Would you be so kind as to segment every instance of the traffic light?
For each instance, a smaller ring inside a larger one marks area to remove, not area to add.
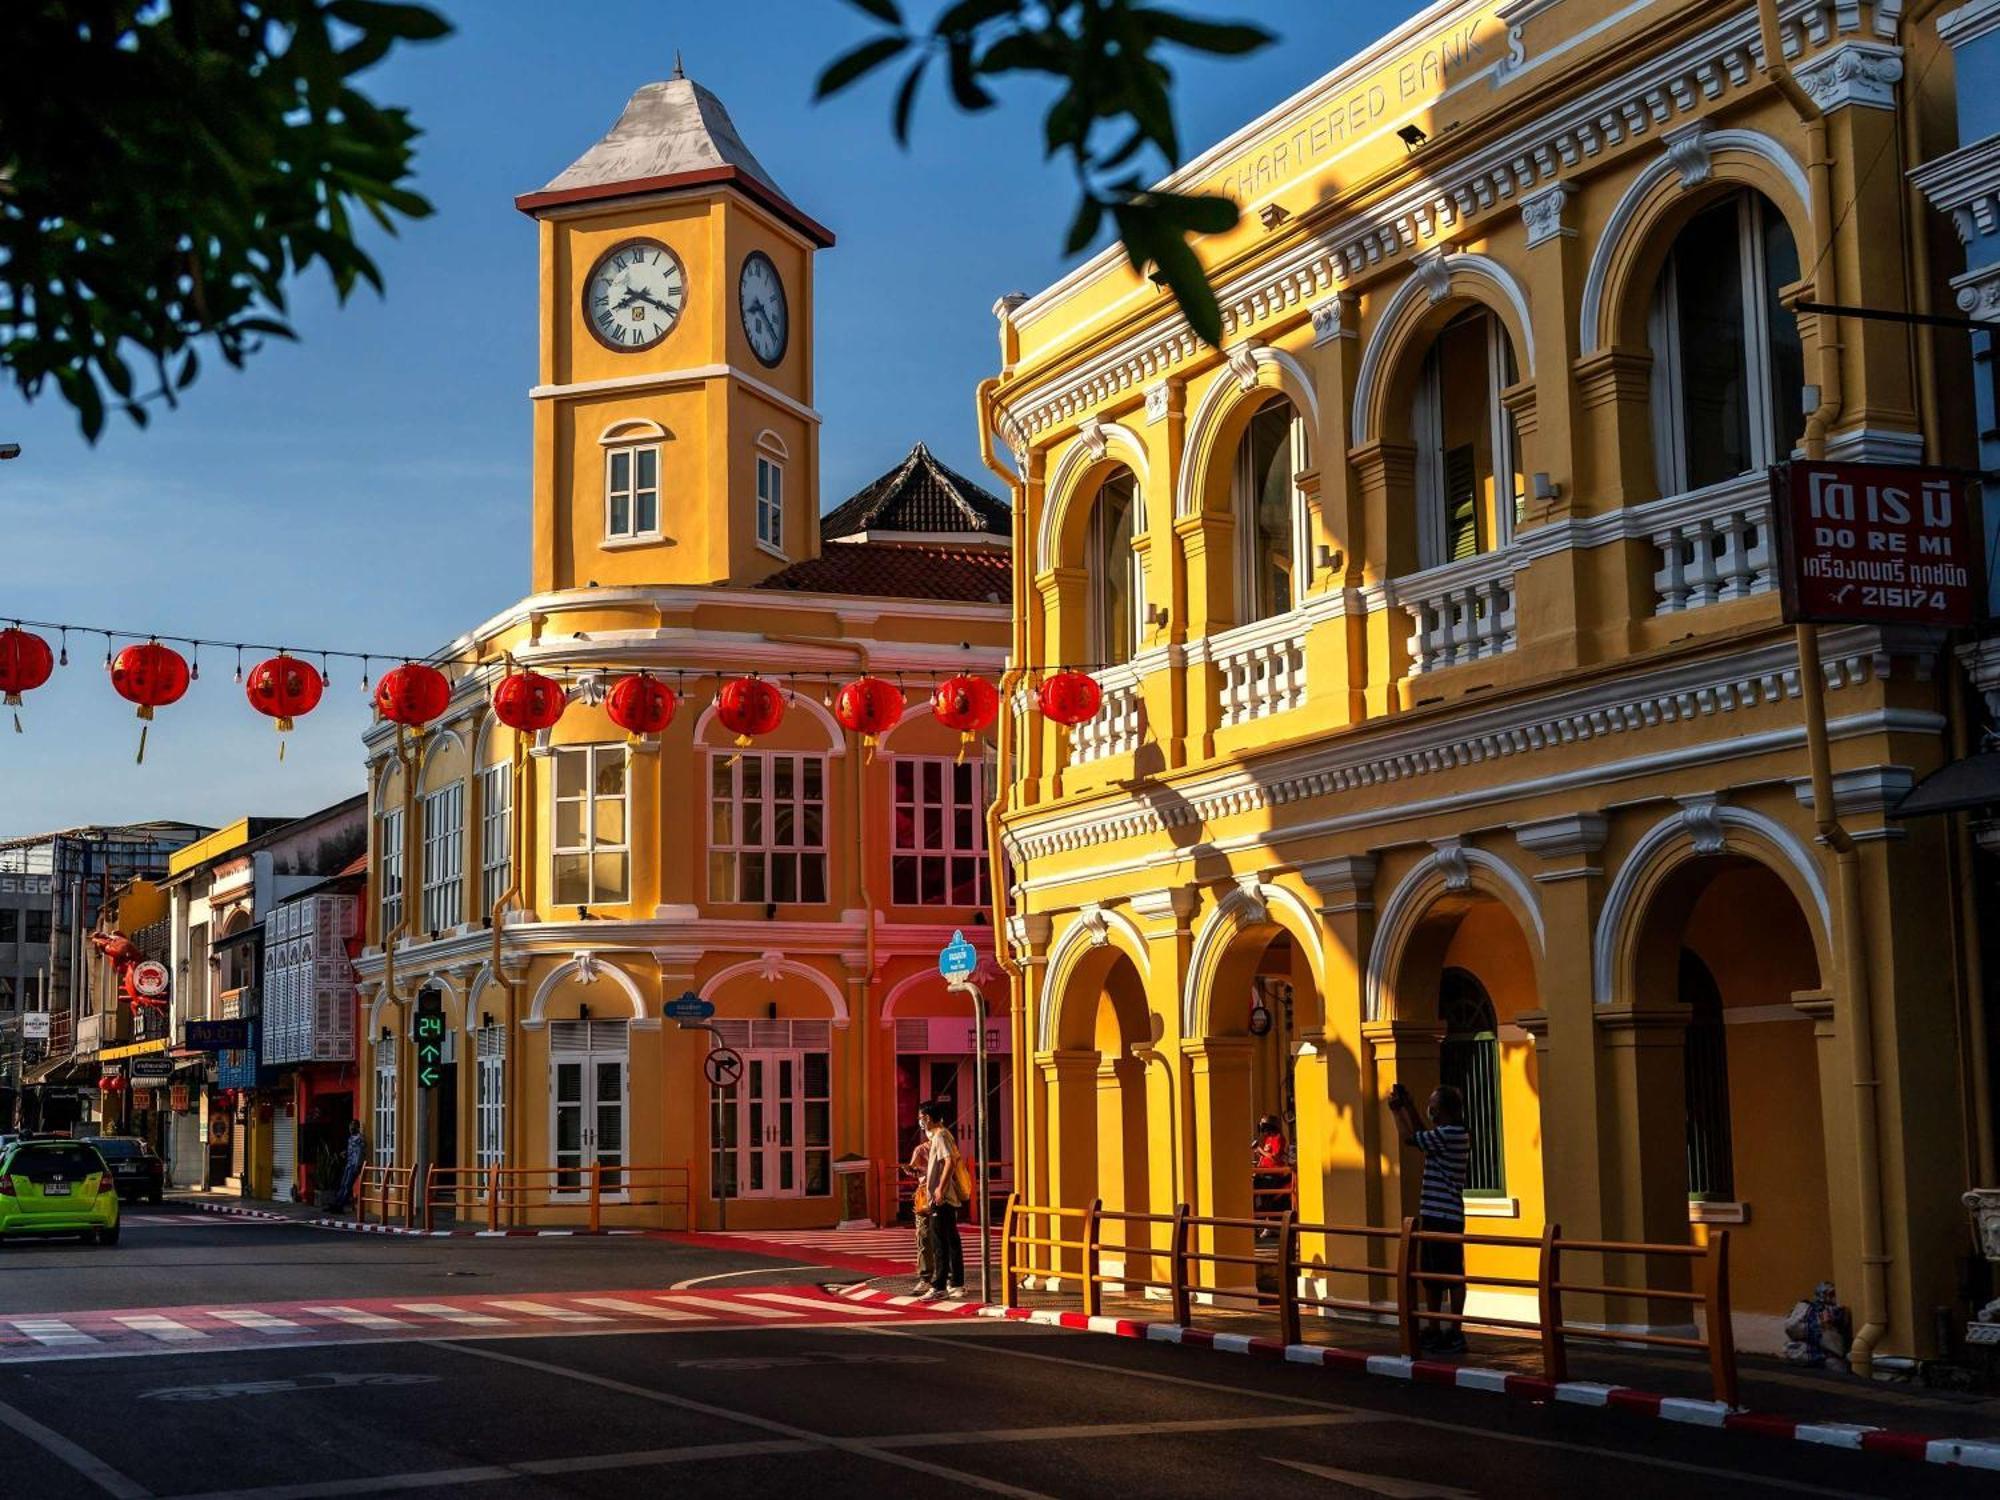
[[[428,988],[418,992],[415,1034],[417,1053],[417,1080],[421,1089],[430,1090],[438,1084],[442,1076],[445,1023],[442,1007],[442,996],[438,990]]]

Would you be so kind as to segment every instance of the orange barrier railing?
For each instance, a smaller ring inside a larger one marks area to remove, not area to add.
[[[1288,1167],[1253,1168],[1253,1216],[1272,1225],[1288,1210],[1296,1214],[1298,1205],[1297,1173]]]
[[[416,1198],[412,1191],[414,1175],[412,1167],[363,1166],[356,1181],[353,1200],[355,1218],[362,1223],[368,1223],[370,1208],[374,1210],[376,1223],[390,1224],[392,1215],[407,1228],[414,1224]]]
[[[573,1220],[581,1212],[585,1226],[594,1232],[602,1227],[605,1209],[617,1210],[621,1224],[640,1218],[657,1221],[656,1227],[686,1229],[692,1226],[692,1168],[686,1162],[671,1165],[426,1167],[414,1197],[416,1220],[426,1231],[434,1227],[440,1209],[450,1218],[484,1223],[488,1230]],[[633,1214],[631,1210],[658,1210],[657,1214]]]
[[[1738,1372],[1731,1325],[1727,1230],[1718,1230],[1702,1245],[1563,1239],[1558,1225],[1548,1225],[1539,1240],[1485,1234],[1426,1230],[1406,1218],[1400,1228],[1303,1223],[1289,1209],[1276,1218],[1277,1244],[1269,1254],[1255,1251],[1255,1234],[1274,1225],[1272,1219],[1196,1216],[1184,1204],[1167,1214],[1105,1209],[1100,1199],[1080,1208],[1024,1204],[1017,1195],[1009,1200],[1003,1222],[1001,1285],[1004,1306],[1019,1307],[1023,1280],[1038,1275],[1058,1291],[1074,1284],[1085,1316],[1100,1314],[1105,1288],[1167,1294],[1177,1324],[1191,1325],[1195,1304],[1252,1306],[1275,1312],[1285,1344],[1301,1342],[1304,1311],[1395,1318],[1405,1355],[1417,1356],[1423,1321],[1533,1333],[1540,1341],[1545,1378],[1556,1383],[1568,1379],[1568,1342],[1580,1338],[1705,1353],[1716,1399],[1734,1407],[1738,1401]],[[1695,1334],[1659,1333],[1570,1320],[1564,1309],[1565,1294],[1623,1303],[1664,1303],[1703,1308],[1705,1327]],[[1533,1292],[1535,1319],[1484,1314],[1431,1312],[1421,1305],[1420,1287],[1434,1285]],[[1618,1260],[1644,1274],[1648,1263],[1665,1260],[1698,1268],[1699,1289],[1614,1282],[1565,1280],[1565,1255],[1592,1255],[1602,1267]],[[1534,1260],[1533,1276],[1485,1271],[1445,1272],[1423,1269],[1421,1246],[1434,1243],[1489,1248]],[[1326,1296],[1320,1289],[1335,1276],[1361,1279],[1391,1290],[1391,1298]],[[1106,1250],[1127,1257],[1121,1269],[1107,1273],[1102,1266]],[[1259,1286],[1257,1272],[1275,1272],[1275,1288]],[[1117,1240],[1105,1239],[1105,1225],[1119,1226]],[[1321,1252],[1310,1256],[1301,1248],[1309,1241]],[[1147,1275],[1158,1263],[1166,1275]]]

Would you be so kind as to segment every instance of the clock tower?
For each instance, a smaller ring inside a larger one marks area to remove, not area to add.
[[[748,585],[818,552],[818,415],[813,407],[813,255],[834,237],[791,203],[743,142],[717,97],[680,73],[638,89],[608,133],[546,186],[515,201],[539,226],[539,351],[535,407],[533,591],[648,585]]]

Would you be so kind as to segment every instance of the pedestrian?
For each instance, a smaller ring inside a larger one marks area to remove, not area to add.
[[[365,1143],[360,1122],[354,1119],[350,1124],[345,1146],[345,1158],[342,1176],[332,1201],[327,1205],[330,1211],[338,1212],[347,1209],[351,1204],[354,1191],[362,1170],[365,1156]]]
[[[963,1248],[958,1226],[959,1216],[968,1199],[962,1182],[962,1159],[946,1120],[945,1106],[931,1101],[919,1110],[919,1123],[926,1133],[928,1150],[923,1188],[931,1205],[934,1262],[929,1291],[922,1295],[927,1302],[963,1295],[965,1274]]]
[[[1276,1238],[1277,1230],[1274,1222],[1291,1206],[1291,1191],[1288,1179],[1290,1164],[1286,1139],[1276,1115],[1266,1114],[1259,1120],[1253,1142],[1253,1158],[1254,1216],[1263,1223],[1257,1234],[1260,1239]]]
[[[935,1237],[932,1219],[932,1205],[926,1185],[927,1170],[930,1148],[928,1139],[921,1134],[904,1169],[915,1177],[912,1207],[917,1251],[917,1280],[911,1294],[922,1296],[930,1291],[935,1276],[936,1260]]]
[[[1420,1121],[1408,1090],[1400,1083],[1393,1085],[1387,1100],[1403,1143],[1420,1151],[1424,1157],[1418,1229],[1462,1236],[1465,1227],[1464,1190],[1469,1168],[1470,1135],[1464,1124],[1464,1098],[1455,1086],[1442,1085],[1432,1091],[1425,1106],[1429,1129]],[[1418,1269],[1423,1272],[1459,1281],[1424,1281],[1425,1302],[1433,1316],[1433,1330],[1421,1342],[1431,1352],[1458,1353],[1466,1348],[1462,1322],[1465,1264],[1463,1241],[1419,1240]],[[1449,1323],[1438,1314],[1453,1315]]]

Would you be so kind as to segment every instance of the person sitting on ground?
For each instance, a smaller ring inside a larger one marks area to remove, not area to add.
[[[1430,1129],[1419,1120],[1408,1090],[1399,1082],[1391,1088],[1387,1101],[1403,1143],[1424,1153],[1418,1229],[1462,1236],[1465,1227],[1464,1190],[1468,1175],[1470,1147],[1462,1093],[1454,1086],[1442,1085],[1432,1091],[1425,1107]],[[1433,1317],[1431,1330],[1420,1345],[1429,1352],[1456,1353],[1466,1349],[1462,1323],[1444,1320],[1438,1314],[1462,1315],[1464,1306],[1465,1246],[1459,1241],[1418,1240],[1418,1269],[1425,1274],[1462,1278],[1457,1281],[1424,1281],[1424,1298]]]
[[[932,1220],[932,1205],[926,1188],[927,1170],[930,1148],[928,1139],[921,1134],[904,1169],[916,1177],[912,1206],[917,1253],[917,1280],[910,1293],[921,1296],[929,1292],[935,1278],[936,1260],[935,1239]]]
[[[946,1120],[944,1105],[933,1101],[920,1108],[919,1122],[927,1134],[928,1150],[924,1188],[931,1205],[934,1264],[930,1290],[924,1300],[934,1301],[963,1295],[965,1275],[963,1249],[958,1227],[959,1214],[968,1200],[960,1180],[960,1154]]]

